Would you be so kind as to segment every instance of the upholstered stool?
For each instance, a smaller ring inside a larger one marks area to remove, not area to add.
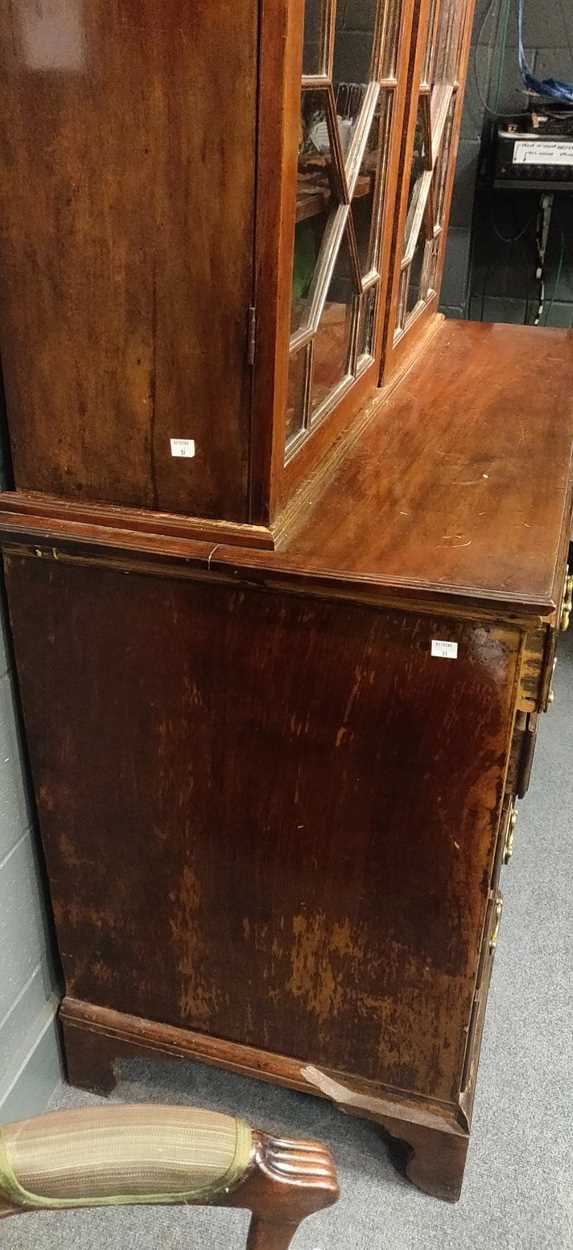
[[[58,1112],[0,1127],[0,1218],[27,1212],[107,1205],[160,1204],[191,1204],[228,1205],[253,1211],[247,1250],[286,1250],[299,1224],[310,1214],[337,1201],[338,1191],[335,1167],[329,1151],[318,1142],[273,1138],[250,1127],[245,1121],[214,1112],[183,1107],[146,1105],[142,1106],[106,1106]]]

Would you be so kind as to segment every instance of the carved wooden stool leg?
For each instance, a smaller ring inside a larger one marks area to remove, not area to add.
[[[334,1162],[328,1149],[319,1142],[273,1138],[257,1132],[254,1138],[253,1167],[242,1187],[228,1198],[230,1205],[249,1207],[253,1213],[246,1250],[288,1250],[299,1226],[308,1216],[336,1202],[339,1193]]]
[[[246,1250],[288,1250],[291,1244],[299,1224],[274,1223],[268,1220],[253,1216],[250,1227]]]

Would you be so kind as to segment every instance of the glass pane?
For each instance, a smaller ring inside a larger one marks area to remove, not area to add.
[[[422,76],[422,81],[425,85],[429,85],[431,81],[432,63],[433,52],[435,47],[435,33],[437,10],[437,0],[431,0],[428,22],[426,51]]]
[[[304,325],[309,311],[309,297],[324,234],[329,218],[329,208],[334,198],[335,179],[331,161],[326,92],[310,91],[301,93],[301,127],[299,144],[295,242],[293,264],[293,294],[291,310],[291,329],[293,333]]]
[[[338,3],[337,10],[335,40],[333,81],[339,130],[344,156],[348,153],[357,119],[360,113],[368,84],[377,76],[378,49],[375,45],[380,37],[377,0],[353,0],[349,3]]]
[[[449,165],[449,161],[454,117],[455,113],[455,98],[449,111],[436,172],[434,177],[435,215],[435,226],[441,226],[442,222]]]
[[[453,84],[457,77],[461,38],[465,7],[464,0],[441,0],[439,15],[433,42],[430,71],[432,84]]]
[[[411,265],[406,304],[406,311],[407,315],[411,313],[420,300],[425,300],[428,293],[428,262],[431,256],[432,246],[431,241],[427,243],[423,232],[419,236]]]
[[[383,94],[379,100],[368,138],[353,197],[353,216],[358,248],[360,269],[363,276],[377,267],[378,238],[381,201],[385,179],[391,97]]]
[[[428,95],[419,97],[410,176],[408,207],[405,230],[404,247],[404,254],[409,253],[409,249],[412,239],[412,233],[419,228],[419,217],[420,197],[424,188],[424,175],[430,170],[430,158],[431,154],[429,129],[430,125],[429,99]]]
[[[429,124],[429,117],[426,97],[420,97],[418,105],[410,178],[409,201],[409,210],[412,205],[414,198],[414,192],[417,184],[422,175],[430,166],[430,148],[428,128]]]
[[[368,289],[362,297],[359,317],[357,354],[359,359],[365,356],[370,357],[373,353],[373,346],[376,304],[378,289],[377,285]]]
[[[396,334],[404,329],[406,317],[406,308],[409,280],[409,267],[401,271],[399,290],[398,307],[396,325]]]
[[[328,216],[325,212],[303,219],[296,223],[293,270],[293,291],[291,309],[291,333],[293,334],[304,326],[308,318],[312,291],[312,285],[319,258],[322,240],[328,221]]]
[[[325,27],[325,0],[305,0],[303,59],[303,74],[309,76],[324,73],[323,55]]]
[[[327,397],[350,372],[350,356],[354,318],[357,305],[348,245],[345,234],[340,247],[319,327],[314,340],[311,388],[311,417]]]
[[[386,78],[394,77],[396,73],[398,42],[402,5],[400,0],[386,0],[384,19],[382,62],[382,76]]]
[[[289,365],[288,387],[286,417],[286,444],[304,428],[306,380],[307,372],[308,349],[304,348],[290,356]]]
[[[426,298],[437,290],[437,271],[440,252],[441,238],[437,237],[429,247],[429,252],[427,274],[427,284]]]

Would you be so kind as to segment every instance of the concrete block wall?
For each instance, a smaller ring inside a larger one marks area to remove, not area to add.
[[[512,2],[505,55],[500,65],[499,40],[500,0],[477,0],[469,70],[461,131],[441,301],[442,310],[449,316],[496,321],[532,321],[537,307],[537,287],[535,281],[535,223],[538,193],[480,191],[480,212],[474,217],[476,182],[484,154],[482,143],[490,116],[484,104],[501,113],[523,111],[527,102],[517,66],[517,0]],[[573,82],[573,5],[570,0],[525,0],[525,44],[530,67],[538,79],[552,76]],[[573,325],[573,196],[557,196],[546,269],[546,313],[548,324]],[[504,241],[517,234],[522,236],[513,245]],[[472,220],[475,228],[472,274]]]
[[[59,995],[58,978],[52,955],[52,939],[47,911],[42,867],[27,786],[26,768],[23,754],[4,594],[0,592],[0,1123],[39,1113],[43,1109],[61,1077],[61,1066],[56,1017]],[[0,489],[6,484],[0,471]]]

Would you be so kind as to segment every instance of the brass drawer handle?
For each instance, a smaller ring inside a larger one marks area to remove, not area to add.
[[[551,684],[549,692],[547,698],[546,711],[548,711],[550,707],[552,707],[555,701],[555,693],[553,684],[558,661],[556,657],[553,661],[552,671]]]
[[[560,629],[565,632],[570,626],[571,615],[573,611],[573,575],[568,572],[565,583],[565,588],[560,620]]]
[[[507,865],[510,863],[513,853],[514,839],[514,834],[518,818],[518,810],[516,805],[513,805],[510,812],[505,842],[503,860],[504,864]]]
[[[493,954],[495,952],[498,942],[499,933],[501,918],[503,910],[503,899],[499,898],[496,904],[495,911],[496,920],[495,927],[490,940],[490,953]]]

